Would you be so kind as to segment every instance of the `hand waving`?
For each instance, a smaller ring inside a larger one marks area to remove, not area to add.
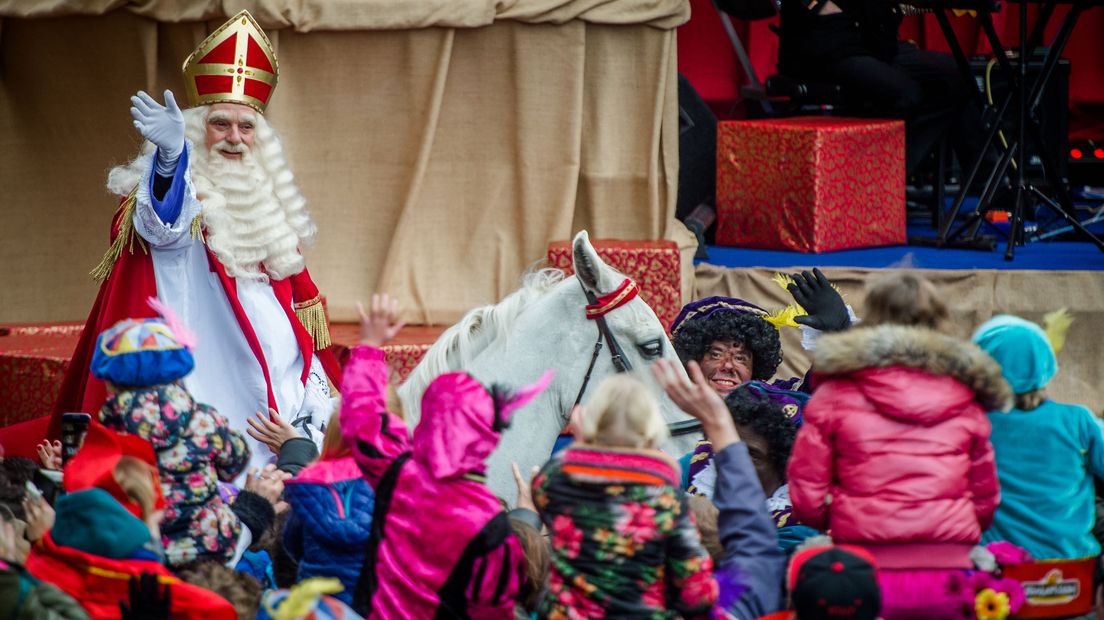
[[[788,288],[795,301],[803,307],[808,314],[794,318],[796,322],[822,331],[845,331],[850,325],[850,318],[846,305],[825,275],[815,268],[811,271],[806,271],[792,276],[793,282]]]
[[[651,367],[653,374],[671,399],[682,410],[700,421],[707,437],[713,443],[715,453],[740,440],[730,413],[720,396],[710,385],[696,362],[689,362],[688,369],[691,382],[687,382],[678,372],[676,362],[659,358]]]
[[[159,148],[158,163],[160,168],[162,164],[174,166],[183,150],[185,137],[183,115],[170,90],[164,91],[165,105],[160,105],[150,95],[140,90],[131,100],[132,106],[130,110],[135,126],[144,137]],[[158,172],[172,172],[162,170]]]
[[[406,323],[399,319],[399,301],[385,294],[373,294],[369,311],[366,313],[362,305],[358,303],[358,307],[361,323],[361,344],[377,347],[381,347],[395,337]]]

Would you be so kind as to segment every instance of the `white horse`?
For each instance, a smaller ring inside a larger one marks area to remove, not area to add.
[[[586,318],[587,292],[598,298],[620,288],[627,278],[604,263],[592,247],[586,231],[579,232],[573,242],[574,277],[566,277],[559,269],[545,269],[526,275],[521,288],[496,305],[476,308],[442,334],[398,391],[410,426],[420,419],[420,399],[431,380],[444,372],[462,369],[488,386],[495,384],[511,388],[531,383],[552,367],[556,375],[546,391],[525,408],[517,412],[488,461],[487,483],[494,493],[513,505],[517,492],[510,466],[515,461],[524,474],[547,460],[582,387],[589,368],[593,364],[582,398],[583,405],[604,377],[616,373],[610,345],[606,340],[595,358],[595,346],[599,332],[597,321]],[[636,375],[652,388],[668,425],[693,420],[670,401],[651,375],[648,365],[657,358],[678,359],[655,312],[638,296],[604,315],[609,331]],[[676,456],[691,450],[701,433],[696,432],[672,437],[663,448]]]

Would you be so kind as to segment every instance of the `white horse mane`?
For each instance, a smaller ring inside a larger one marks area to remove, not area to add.
[[[497,303],[476,308],[470,311],[458,322],[446,330],[426,353],[422,360],[400,389],[408,394],[422,394],[433,379],[446,372],[467,367],[476,356],[494,342],[507,337],[518,315],[533,302],[547,294],[565,278],[565,272],[556,268],[543,268],[524,274],[520,288]]]

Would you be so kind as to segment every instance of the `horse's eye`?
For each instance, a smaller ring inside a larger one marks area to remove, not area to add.
[[[660,357],[663,351],[662,339],[656,339],[636,345],[643,356],[648,359],[654,359]]]

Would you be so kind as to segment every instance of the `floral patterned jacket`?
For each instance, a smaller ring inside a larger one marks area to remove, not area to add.
[[[548,463],[533,481],[534,502],[551,534],[552,559],[549,586],[537,612],[541,618],[568,618],[632,617],[637,618],[710,617],[719,593],[712,569],[712,560],[702,546],[700,536],[680,490],[678,465],[662,452],[625,450],[576,444]]]
[[[251,454],[241,434],[229,428],[228,421],[209,406],[195,402],[183,385],[176,383],[125,390],[108,396],[101,411],[101,422],[109,428],[143,437],[152,444],[157,454],[162,486],[167,505],[161,528],[167,564],[177,566],[197,559],[224,562],[232,560],[242,527],[241,522],[219,495],[217,482],[234,480],[248,462]]]

